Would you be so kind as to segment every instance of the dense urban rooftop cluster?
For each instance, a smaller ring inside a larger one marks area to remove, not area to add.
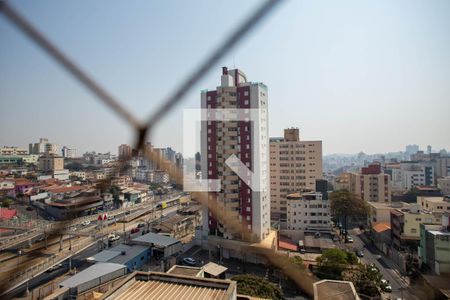
[[[242,110],[246,117],[239,119],[236,115],[229,120],[203,119],[201,129],[201,151],[191,158],[186,158],[195,167],[183,169],[207,187],[207,197],[183,191],[183,184],[174,173],[182,172],[185,159],[170,147],[156,148],[149,142],[137,150],[126,144],[119,144],[117,154],[89,152],[79,155],[76,149],[57,145],[44,138],[30,144],[28,149],[6,146],[0,149],[0,240],[1,278],[5,283],[2,296],[7,298],[38,293],[50,299],[154,299],[173,299],[187,295],[195,299],[283,299],[295,295],[317,299],[381,299],[389,294],[404,299],[422,298],[424,291],[437,298],[450,294],[449,218],[450,210],[450,157],[446,151],[433,152],[430,145],[425,153],[415,145],[406,146],[406,151],[376,155],[322,156],[322,141],[302,140],[299,128],[285,128],[283,137],[268,137],[267,87],[263,84],[250,82],[241,70],[223,67],[220,86],[215,89],[201,91],[201,107],[210,110]],[[241,161],[240,169],[229,162],[231,156]],[[257,110],[257,118],[250,121],[249,109]]]

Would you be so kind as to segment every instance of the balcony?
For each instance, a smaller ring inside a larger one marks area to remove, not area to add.
[[[237,193],[229,193],[225,194],[225,199],[239,199],[239,194]]]

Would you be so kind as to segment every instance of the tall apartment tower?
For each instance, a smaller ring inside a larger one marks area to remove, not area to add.
[[[59,152],[59,147],[57,144],[49,143],[48,139],[44,138],[40,138],[39,143],[30,143],[29,146],[29,153],[32,154],[50,154],[59,155],[60,151]]]
[[[201,92],[201,109],[237,109],[245,114],[252,113],[252,121],[246,118],[242,121],[202,121],[201,140],[201,171],[203,180],[210,179],[220,180],[221,188],[219,192],[209,192],[209,202],[217,196],[220,218],[206,207],[203,216],[203,223],[204,235],[217,235],[225,238],[234,239],[244,238],[243,233],[248,233],[255,240],[263,240],[270,231],[270,209],[268,139],[267,88],[264,84],[248,82],[245,74],[239,69],[228,70],[225,66],[222,71],[221,84],[214,90]],[[227,165],[226,161],[231,155],[235,155],[254,175],[260,186],[254,190]],[[225,222],[221,222],[222,217],[239,222],[243,229],[238,233]],[[210,183],[207,187],[212,190]]]
[[[315,191],[316,187],[316,179],[323,179],[322,162],[322,141],[300,141],[299,128],[289,128],[284,130],[284,138],[270,138],[270,184],[271,206],[271,216],[273,220],[278,220],[282,222],[286,222],[287,216],[287,203],[286,196],[290,194],[299,192],[306,189],[307,190]]]
[[[132,154],[132,148],[130,145],[124,144],[120,144],[118,148],[118,155],[119,159],[123,160],[131,158]]]

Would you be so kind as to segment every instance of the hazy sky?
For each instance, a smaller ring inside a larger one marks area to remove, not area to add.
[[[200,89],[213,89],[220,83],[221,65],[241,67],[251,81],[264,82],[269,88],[269,136],[281,136],[284,127],[300,127],[301,138],[323,140],[324,153],[353,153],[361,151],[368,153],[402,150],[406,144],[415,143],[423,148],[430,143],[434,149],[450,148],[450,1],[356,1],[286,1],[259,27],[195,86],[184,100],[156,129],[152,142],[158,146],[171,146],[180,151],[182,143],[182,108],[195,108],[200,106]],[[141,118],[148,116],[190,72],[260,1],[31,1],[17,1],[11,3],[76,62]],[[89,150],[117,152],[117,144],[132,142],[134,137],[128,126],[67,74],[64,70],[20,33],[0,13],[0,145],[26,146],[40,137],[47,137],[53,142],[79,149],[80,153]]]

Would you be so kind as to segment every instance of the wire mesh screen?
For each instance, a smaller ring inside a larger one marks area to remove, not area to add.
[[[258,7],[226,38],[198,66],[185,81],[180,84],[154,113],[144,122],[140,121],[126,109],[107,91],[86,74],[81,67],[77,65],[56,46],[23,17],[6,1],[0,1],[0,11],[3,16],[51,57],[87,89],[95,95],[97,100],[101,102],[134,128],[135,137],[134,148],[139,150],[150,160],[159,164],[178,184],[182,185],[182,170],[162,160],[160,156],[145,147],[146,140],[150,139],[153,128],[163,118],[169,114],[174,107],[180,104],[184,97],[192,87],[236,45],[247,37],[251,30],[267,18],[268,15],[282,0],[266,0]],[[245,251],[264,257],[274,268],[282,270],[301,290],[309,295],[313,294],[312,284],[316,279],[311,273],[293,265],[287,257],[276,253],[272,248],[267,248],[257,243],[249,243]],[[55,257],[42,260],[38,266],[33,259],[41,255],[40,251],[33,251],[23,256],[23,263],[6,274],[2,274],[2,280],[0,284],[0,291],[4,292],[15,286],[28,280],[38,274],[40,270],[55,263]],[[212,200],[206,192],[193,193],[193,198],[197,199],[202,205],[207,206],[215,214],[220,216],[217,198]],[[226,224],[228,229],[237,233],[242,229],[240,224],[237,220],[222,216],[221,220],[222,224]],[[60,235],[70,224],[73,220],[68,219],[51,228],[47,235]],[[121,160],[117,167],[117,172],[121,171],[128,162]],[[99,187],[107,186],[112,178],[106,178]],[[251,242],[250,237],[243,236],[244,240]],[[98,238],[102,235],[100,231]]]

